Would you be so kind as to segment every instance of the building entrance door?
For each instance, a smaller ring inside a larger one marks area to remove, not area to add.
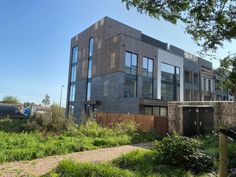
[[[192,136],[209,133],[211,131],[214,129],[214,109],[211,107],[184,107],[183,110],[183,134],[186,136]]]

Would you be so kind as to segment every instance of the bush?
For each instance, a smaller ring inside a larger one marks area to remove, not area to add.
[[[156,157],[157,153],[155,151],[149,150],[143,150],[139,149],[141,150],[136,150],[126,154],[114,160],[113,161],[112,163],[120,168],[124,169],[128,169],[134,171],[138,171],[142,174],[153,173],[155,170],[156,162]]]
[[[126,121],[125,121],[117,123],[114,124],[113,129],[116,133],[116,134],[120,135],[121,134],[125,134],[132,135],[138,131],[138,127],[136,123],[133,121],[128,120]]]
[[[76,127],[76,125],[73,119],[69,117],[68,118],[66,117],[65,116],[63,109],[57,105],[52,105],[49,110],[47,110],[45,114],[41,114],[40,116],[34,116],[30,119],[28,121],[24,127],[25,130],[36,131],[44,132],[45,133],[50,132],[59,133],[67,131],[72,130]]]
[[[0,117],[0,131],[9,132],[19,132],[23,130],[23,128],[25,125],[27,121],[26,119],[11,119],[7,117],[1,119]]]
[[[205,154],[200,143],[200,142],[195,139],[193,139],[181,136],[175,134],[169,137],[164,138],[161,142],[156,142],[155,148],[158,153],[158,157],[160,161],[160,163],[167,165],[169,165],[181,167],[187,170],[189,170],[195,173],[205,172],[209,172],[213,170],[214,165],[213,161],[211,157]]]
[[[62,177],[66,176],[67,177],[112,177],[135,177],[135,174],[127,170],[123,170],[106,164],[94,164],[90,163],[86,164],[82,164],[76,163],[70,160],[64,160],[57,166],[56,170],[44,176],[45,177],[54,177],[52,176]]]

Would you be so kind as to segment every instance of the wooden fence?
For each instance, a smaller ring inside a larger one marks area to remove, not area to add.
[[[109,113],[102,112],[99,112],[97,113],[96,114],[96,119],[99,124],[103,126],[107,126],[110,127],[115,123],[116,123],[128,120],[136,122],[138,126],[141,130],[146,132],[152,130],[154,130],[161,134],[162,135],[166,135],[164,134],[168,133],[168,121],[167,117],[158,117],[150,115],[146,115],[130,114]]]

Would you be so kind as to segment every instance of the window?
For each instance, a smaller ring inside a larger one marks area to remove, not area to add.
[[[143,60],[143,76],[150,77],[148,78],[153,78],[153,59],[148,58],[144,57]]]
[[[94,41],[92,36],[89,40],[89,57],[92,57],[93,55],[93,49]]]
[[[217,95],[216,97],[216,101],[222,101],[222,99],[221,95]]]
[[[211,92],[211,79],[208,79],[208,91]]]
[[[73,105],[69,105],[69,115],[73,116],[74,114],[74,106]]]
[[[72,51],[72,64],[77,63],[78,57],[78,46],[77,46],[73,48]]]
[[[70,100],[71,102],[75,101],[75,85],[71,85],[70,90]]]
[[[142,87],[143,91],[142,89],[143,93],[143,97],[146,98],[153,98],[153,79],[151,78],[143,78]]]
[[[188,83],[192,83],[192,78],[191,75],[193,74],[189,71],[185,71],[185,82]]]
[[[126,52],[125,55],[125,72],[128,74],[136,75],[137,73],[137,55],[129,52]]]
[[[87,101],[89,101],[91,97],[91,82],[90,80],[87,84]]]
[[[145,113],[145,115],[152,115],[153,114],[152,111],[152,107],[145,107],[144,111]]]
[[[193,91],[193,93],[192,100],[195,101],[199,101],[199,92],[197,91]]]
[[[191,101],[191,90],[185,90],[185,101]]]
[[[93,59],[93,55],[94,41],[92,36],[89,40],[89,50],[88,65],[87,80],[87,88],[86,95],[86,99],[88,102],[91,98],[91,89],[92,75]]]
[[[160,116],[167,116],[167,108],[165,107],[161,107],[160,110]]]
[[[143,81],[142,85],[143,87],[142,86],[143,96],[145,98],[153,98],[153,59],[148,58],[144,57],[143,60]]]
[[[155,107],[149,106],[145,106],[144,109],[144,114],[147,115],[162,116],[166,117],[167,115],[167,108],[165,107],[157,107],[153,106]]]
[[[89,59],[88,70],[88,77],[89,79],[92,78],[92,68],[93,60]]]
[[[197,85],[199,84],[199,74],[198,73],[194,73],[194,84]]]
[[[161,99],[166,100],[179,100],[180,98],[180,68],[175,66],[170,65],[165,63],[161,63]]]
[[[136,75],[135,77],[131,75],[125,75],[124,88],[124,96],[127,97],[136,97],[136,89],[137,91],[136,87],[136,83],[137,85],[136,80]]]
[[[71,69],[71,82],[77,81],[76,80],[76,65],[73,65]]]
[[[126,52],[125,55],[125,72],[124,87],[124,96],[127,97],[136,97],[137,87],[136,89],[137,83],[137,57],[138,59],[137,55],[129,52]]]

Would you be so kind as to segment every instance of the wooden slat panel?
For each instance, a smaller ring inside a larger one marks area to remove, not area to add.
[[[155,117],[151,115],[144,115],[126,114],[112,113],[98,112],[96,118],[98,123],[103,126],[111,127],[116,123],[118,123],[124,121],[134,121],[138,126],[141,130],[147,132],[154,129],[154,130],[158,131],[161,135],[166,135],[164,134],[168,133],[168,121],[167,117]]]

